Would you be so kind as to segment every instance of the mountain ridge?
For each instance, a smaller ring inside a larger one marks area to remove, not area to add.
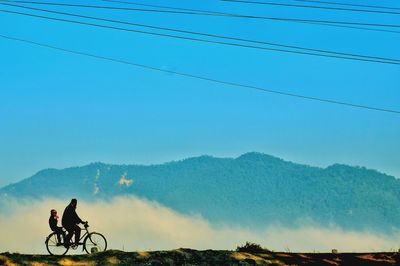
[[[258,155],[276,159],[285,163],[291,163],[297,165],[304,166],[317,169],[327,170],[331,168],[342,167],[367,170],[368,171],[372,171],[392,178],[399,179],[399,178],[393,175],[385,173],[379,170],[363,166],[355,165],[350,165],[342,163],[334,163],[325,167],[317,166],[312,165],[303,163],[299,163],[292,161],[283,159],[279,157],[259,152],[248,152],[234,158],[228,157],[220,157],[209,155],[202,155],[190,157],[178,160],[174,160],[161,163],[141,164],[134,163],[132,164],[121,164],[109,163],[98,161],[79,166],[72,166],[61,168],[49,168],[41,169],[31,176],[23,179],[19,181],[8,184],[1,187],[0,186],[0,190],[8,186],[16,184],[21,182],[34,176],[38,175],[42,172],[51,171],[59,171],[78,168],[96,166],[104,167],[121,166],[137,166],[144,167],[161,166],[170,164],[174,164],[189,161],[196,160],[204,158],[213,159],[240,160],[251,156]]]
[[[335,224],[346,229],[357,230],[370,230],[386,232],[400,228],[400,180],[372,169],[336,164],[323,168],[295,163],[262,153],[250,152],[234,158],[221,158],[210,156],[201,156],[155,165],[122,165],[99,163],[94,163],[83,166],[60,169],[48,169],[40,171],[31,177],[0,189],[0,199],[11,198],[44,198],[48,197],[67,198],[76,197],[90,201],[130,195],[155,201],[181,213],[196,213],[213,222],[222,224],[227,223],[259,227],[275,223],[287,226],[295,226],[308,219],[323,225]]]

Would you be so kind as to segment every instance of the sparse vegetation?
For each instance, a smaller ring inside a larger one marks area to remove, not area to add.
[[[30,266],[34,265],[57,266],[63,265],[78,266],[114,265],[123,266],[132,266],[167,265],[171,266],[182,265],[192,266],[197,265],[209,266],[222,265],[242,266],[259,265],[279,266],[292,265],[328,266],[337,265],[368,266],[390,266],[399,265],[400,257],[395,253],[341,253],[337,254],[327,253],[298,253],[270,252],[262,248],[257,244],[248,242],[239,248],[244,248],[247,252],[241,251],[207,250],[201,251],[190,249],[180,249],[168,251],[134,252],[125,252],[113,250],[86,255],[54,256],[44,255],[32,255],[14,254],[6,253],[0,254],[0,265],[4,266],[25,265]],[[258,251],[258,253],[251,253],[248,251]]]
[[[238,246],[236,249],[237,252],[245,252],[254,254],[261,253],[269,252],[269,250],[262,247],[258,244],[250,242],[246,242],[243,246]]]

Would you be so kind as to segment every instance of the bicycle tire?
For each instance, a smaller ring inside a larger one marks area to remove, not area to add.
[[[92,250],[95,246],[97,249],[96,253],[97,252],[101,252],[106,251],[107,247],[107,241],[105,237],[101,234],[96,232],[92,232],[87,236],[86,236],[83,243],[84,249],[87,253],[87,254],[94,253]],[[86,242],[89,240],[91,242]],[[90,248],[88,247],[92,246],[92,248]]]
[[[57,246],[57,233],[53,232],[47,237],[45,242],[46,248],[50,255],[60,256],[64,255],[68,252],[69,248],[70,247],[66,248],[62,245]],[[59,250],[60,251],[59,253],[57,252],[56,254],[55,250]],[[52,248],[49,247],[54,247],[54,249]],[[51,241],[52,243],[49,242]]]

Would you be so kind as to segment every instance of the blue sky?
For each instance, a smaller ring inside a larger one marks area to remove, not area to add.
[[[0,38],[0,186],[23,179],[44,168],[60,168],[100,161],[108,163],[157,163],[205,154],[217,156],[236,156],[249,151],[263,152],[289,160],[323,167],[335,163],[366,166],[400,177],[400,116],[279,96],[161,73],[32,46]],[[157,37],[30,18],[0,12],[0,34],[16,37],[162,68],[294,93],[400,110],[400,66],[315,57],[256,50]],[[356,30],[297,23],[230,18],[148,13],[41,6],[43,8],[149,24],[321,49],[386,57],[399,58],[400,34]],[[238,4],[207,0],[203,1],[168,1],[169,5],[244,14],[319,19],[328,19],[400,24],[399,15],[371,14]],[[97,1],[78,1],[84,3],[112,6],[113,4]],[[376,4],[376,1],[352,1],[352,3]],[[379,1],[380,5],[397,5],[392,1]],[[34,13],[10,7],[0,7],[3,9]],[[165,1],[151,1],[155,4],[165,4]]]

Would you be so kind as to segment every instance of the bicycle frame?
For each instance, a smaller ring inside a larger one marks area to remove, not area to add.
[[[82,251],[84,251],[84,247],[83,244],[84,244],[83,240],[87,237],[88,237],[90,233],[88,229],[89,226],[85,226],[84,228],[80,227],[81,230],[85,230],[85,232],[82,236],[81,234],[78,244],[78,246],[81,245],[83,246]],[[72,238],[71,236],[71,240],[72,242]]]
[[[81,244],[83,247],[82,251],[86,251],[88,254],[101,251],[105,251],[107,248],[107,241],[105,237],[101,234],[97,232],[89,232],[88,226],[87,222],[84,227],[85,228],[79,227],[80,229],[85,231],[80,237],[76,246],[72,240],[73,235],[72,235],[68,246],[74,250],[76,250]],[[52,255],[65,255],[68,251],[69,248],[66,245],[64,250],[64,244],[58,240],[58,233],[52,232],[46,239],[45,243],[47,251]],[[63,229],[63,240],[66,241],[65,234],[65,229]],[[52,239],[50,243],[50,239]]]

